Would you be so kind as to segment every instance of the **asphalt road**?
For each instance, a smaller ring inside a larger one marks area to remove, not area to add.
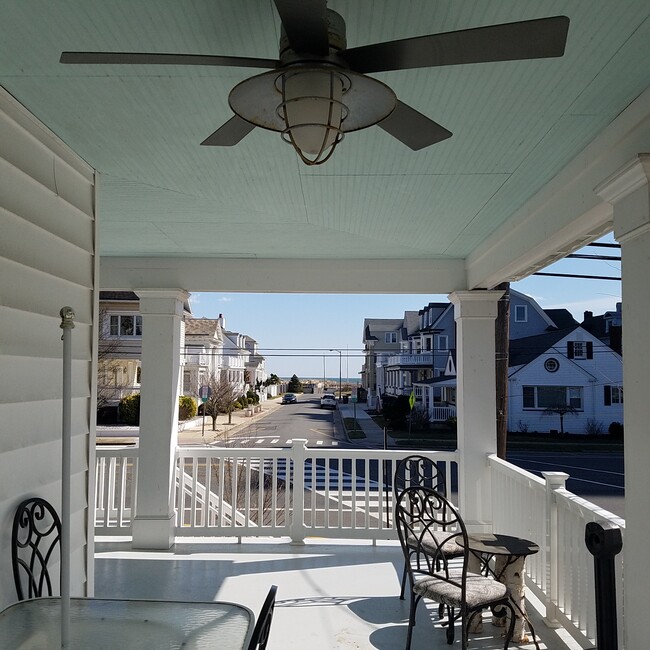
[[[278,446],[283,447],[290,446],[293,439],[306,439],[308,446],[336,447],[347,443],[338,422],[337,414],[334,410],[320,408],[320,399],[319,395],[298,395],[298,403],[283,405],[267,415],[262,419],[240,428],[229,437],[226,446],[257,446],[267,447]]]
[[[565,472],[571,476],[567,481],[567,489],[577,495],[586,499],[623,518],[625,517],[624,462],[622,452],[585,452],[581,453],[569,452],[548,452],[533,451],[529,452],[513,452],[508,454],[507,460],[539,476],[544,471],[558,471]]]

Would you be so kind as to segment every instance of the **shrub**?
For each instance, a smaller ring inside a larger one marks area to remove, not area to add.
[[[383,402],[383,414],[386,421],[393,427],[405,427],[406,425],[407,417],[410,411],[409,397],[403,395],[395,396],[384,395],[382,402]]]
[[[624,436],[624,427],[622,423],[614,421],[609,426],[608,431],[611,436],[618,439],[622,439]]]
[[[455,416],[449,416],[445,422],[445,423],[449,428],[455,431],[457,428],[457,417]]]
[[[589,418],[586,423],[585,430],[588,435],[600,435],[604,433],[604,426],[602,422],[593,418]]]
[[[119,404],[118,413],[119,413],[118,418],[120,422],[130,425],[139,425],[140,405],[140,393],[135,393],[121,399]]]
[[[409,417],[410,419],[412,430],[419,431],[428,429],[429,425],[429,418],[427,414],[424,409],[416,409],[414,408],[411,412]]]
[[[259,394],[255,391],[249,390],[246,395],[249,404],[258,404],[260,400]]]
[[[179,397],[179,420],[187,420],[193,418],[197,413],[197,405],[194,399],[190,396],[183,395]]]

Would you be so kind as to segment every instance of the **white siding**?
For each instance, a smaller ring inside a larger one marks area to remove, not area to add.
[[[529,432],[548,432],[553,429],[560,431],[560,417],[556,414],[544,414],[543,410],[523,409],[523,386],[569,386],[582,388],[583,408],[577,413],[564,415],[564,433],[584,434],[590,420],[601,423],[605,435],[612,422],[623,422],[623,404],[604,405],[604,385],[622,386],[622,358],[607,346],[580,328],[578,328],[546,352],[528,364],[511,373],[509,381],[509,431],[520,431],[522,424],[528,427]],[[571,340],[591,341],[593,345],[593,359],[568,359],[566,355],[567,342]],[[548,372],[544,367],[544,361],[551,356],[560,363],[557,372]]]
[[[72,495],[71,526],[72,574],[71,587],[74,594],[86,593],[88,553],[88,475],[90,419],[93,408],[92,390],[95,263],[94,172],[0,88],[0,573],[0,609],[16,600],[11,569],[10,535],[14,509],[22,499],[35,494],[47,498],[60,512],[62,351],[59,309],[67,304],[74,309],[72,380]]]

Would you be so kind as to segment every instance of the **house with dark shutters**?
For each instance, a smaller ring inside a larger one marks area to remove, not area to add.
[[[509,376],[509,401],[508,428],[512,431],[533,431],[546,432],[555,430],[570,433],[606,433],[612,422],[623,422],[623,369],[621,355],[580,325],[533,336],[510,341]]]

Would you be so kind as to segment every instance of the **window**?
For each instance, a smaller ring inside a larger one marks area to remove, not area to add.
[[[551,386],[523,386],[523,409],[546,409],[558,406],[567,406],[578,410],[582,410],[582,387]]]
[[[397,341],[397,333],[395,332],[386,332],[385,335],[385,343],[396,343]]]
[[[132,314],[110,314],[109,331],[110,336],[128,337],[131,336],[142,336],[142,318],[140,315]]]
[[[590,341],[567,341],[567,355],[569,359],[593,359],[593,343]]]
[[[559,363],[556,359],[551,357],[551,358],[546,359],[544,363],[544,368],[549,372],[556,372],[559,368]]]
[[[604,405],[608,406],[613,405],[619,404],[623,404],[623,387],[611,385],[613,386],[605,385],[604,388]]]
[[[527,305],[515,305],[515,322],[528,322],[527,313]]]
[[[436,342],[436,349],[439,350],[448,350],[448,335],[437,335],[435,336]]]

